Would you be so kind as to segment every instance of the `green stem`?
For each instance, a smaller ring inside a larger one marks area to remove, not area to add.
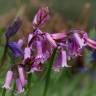
[[[11,96],[15,96],[14,93],[16,91],[14,91],[16,87],[16,84],[15,81],[12,89]]]
[[[8,38],[6,38],[6,42],[4,50],[3,55],[1,59],[1,63],[0,66],[1,69],[3,65],[4,65],[7,53],[8,49],[8,44],[7,46],[8,42]]]
[[[5,87],[2,91],[2,96],[5,96],[6,92],[6,91]]]
[[[56,55],[56,53],[57,49],[54,49],[53,53],[50,60],[48,68],[46,75],[45,85],[43,95],[44,96],[48,95],[47,94],[48,87],[50,80],[51,69],[55,59]]]
[[[30,96],[29,95],[31,96],[31,83],[32,77],[32,73],[29,73],[28,76],[28,83],[26,92],[26,96]]]

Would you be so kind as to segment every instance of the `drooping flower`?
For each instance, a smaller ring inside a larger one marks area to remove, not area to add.
[[[22,86],[24,86],[27,82],[25,75],[24,68],[20,66],[18,66],[19,79],[20,79]]]
[[[18,42],[8,42],[8,47],[12,52],[12,53],[15,57],[19,56],[23,56],[23,54],[24,54],[22,49],[21,48],[21,44],[20,46]]]
[[[67,43],[67,47],[66,50],[67,48],[67,53],[69,57],[77,56],[80,55],[81,50],[75,39],[72,37],[73,38],[69,38]]]
[[[37,48],[36,52],[37,50],[36,59],[38,59],[42,58],[43,55],[42,50],[42,42],[38,40],[36,42],[36,50]]]
[[[25,60],[31,57],[31,49],[28,47],[26,47],[24,51],[24,60]]]
[[[21,79],[16,79],[16,85],[17,93],[19,94],[25,91],[24,90],[24,89],[20,80]]]
[[[72,67],[68,65],[67,64],[67,55],[65,50],[61,50],[62,62],[61,63],[62,67]]]
[[[11,87],[10,87],[12,82],[13,76],[13,71],[11,70],[9,70],[6,75],[5,84],[4,82],[3,88],[7,89],[11,89]]]
[[[65,50],[61,49],[60,50],[58,54],[57,58],[54,64],[53,65],[53,70],[58,72],[58,70],[59,72],[61,68],[62,69],[64,67],[72,67],[68,65],[67,64],[67,55]]]
[[[67,53],[69,57],[78,56],[82,55],[81,54],[81,52],[84,46],[85,48],[86,44],[83,38],[81,37],[80,37],[79,33],[73,32],[73,34],[68,38],[67,45]]]
[[[87,45],[92,48],[95,49],[96,49],[96,41],[89,38],[86,32],[83,32],[82,35],[83,39],[85,40],[86,44]]]
[[[31,48],[34,43],[35,39],[40,38],[42,39],[42,34],[43,34],[41,30],[37,28],[37,29],[30,34],[29,33],[28,40],[28,46]]]
[[[86,40],[87,45],[92,48],[95,49],[96,49],[96,41],[92,40],[88,38]]]
[[[28,45],[30,48],[31,49],[33,50],[31,51],[35,51],[35,55],[34,53],[35,59],[40,59],[37,61],[41,61],[39,62],[43,63],[48,59],[52,52],[52,48],[53,49],[57,46],[55,41],[51,36],[51,35],[47,33],[43,33],[41,30],[37,29],[32,33],[32,39],[31,37],[30,41]]]

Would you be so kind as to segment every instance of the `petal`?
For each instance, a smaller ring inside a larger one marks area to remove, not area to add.
[[[87,43],[88,46],[93,48],[96,49],[96,41],[92,40],[88,38],[86,39]]]
[[[24,43],[23,39],[19,39],[17,43],[18,47],[21,48],[22,47]]]
[[[45,34],[48,41],[53,47],[57,47],[57,45],[55,41],[54,39],[53,41],[53,39],[49,33],[47,33]]]
[[[31,51],[29,47],[26,47],[24,51],[24,59],[30,58],[31,56]]]
[[[67,64],[67,55],[65,50],[62,50],[61,52],[62,58],[62,62],[61,63],[62,67],[72,67],[68,65]]]
[[[19,45],[15,42],[8,42],[8,46],[12,52],[14,56],[23,56],[23,50],[19,47],[21,46],[17,46]]]
[[[66,33],[53,33],[55,34],[51,34],[51,37],[56,40],[60,39],[64,39],[66,36],[67,38]]]
[[[36,58],[39,59],[37,58],[42,58],[43,57],[42,48],[42,42],[40,41],[36,41],[36,45],[37,53]]]
[[[9,70],[6,75],[5,84],[4,82],[3,88],[8,89],[10,89],[10,86],[12,82],[13,76],[13,71]]]
[[[24,90],[24,89],[21,83],[20,79],[16,79],[16,83],[17,93],[19,93],[19,94],[25,91]]]
[[[33,34],[29,34],[28,39],[28,44],[30,42],[33,37]]]
[[[78,33],[73,33],[73,34],[75,38],[77,43],[79,44],[80,48],[81,48],[85,45],[80,37]]]
[[[20,81],[21,81],[23,87],[27,82],[27,80],[26,80],[24,71],[23,67],[20,67],[19,65],[18,69]]]
[[[30,69],[29,73],[33,73],[37,71],[42,71],[41,66],[42,65],[38,64],[34,63],[31,67],[31,71]]]
[[[59,52],[55,62],[53,65],[53,70],[59,72],[62,66],[61,64],[62,60],[62,57],[61,52]]]

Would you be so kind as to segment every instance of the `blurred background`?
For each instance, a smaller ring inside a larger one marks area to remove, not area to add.
[[[28,33],[32,31],[32,20],[38,9],[39,8],[42,6],[48,6],[50,11],[51,17],[49,21],[42,29],[42,31],[49,32],[49,33],[62,32],[70,30],[71,28],[75,28],[82,29],[88,32],[90,38],[96,40],[96,0],[0,0],[0,60],[1,58],[3,53],[5,41],[4,32],[7,27],[14,19],[19,10],[22,10],[21,15],[22,21],[23,19],[23,24],[21,28],[14,38],[11,39],[13,40],[17,40],[17,39],[27,35]],[[95,69],[96,63],[96,50],[92,50],[84,49],[82,54],[84,55],[81,57],[77,57],[76,59],[69,62],[67,63],[70,65],[72,65],[72,68],[65,68],[60,71],[61,72],[51,72],[51,79],[49,85],[48,92],[47,96],[92,96],[96,96],[96,67]],[[44,85],[45,77],[44,73],[40,72],[42,73],[36,73],[32,75],[32,83],[31,85],[32,89],[31,93],[32,92],[30,96],[42,96],[42,94],[44,90]],[[9,67],[11,61],[9,56],[6,60],[5,58],[5,65],[1,71],[0,72],[0,95],[1,93],[2,87],[5,75]],[[8,90],[6,96],[10,96],[11,92],[9,91]],[[23,92],[22,96],[26,96]],[[16,93],[15,96],[18,96]]]

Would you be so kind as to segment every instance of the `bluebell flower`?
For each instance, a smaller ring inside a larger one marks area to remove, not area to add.
[[[19,56],[23,56],[24,54],[23,50],[21,49],[21,45],[19,46],[17,42],[8,42],[8,47],[11,51],[12,53],[15,57]],[[20,43],[20,42],[19,41],[19,43]]]
[[[15,35],[16,33],[20,28],[22,24],[22,22],[19,18],[17,19],[10,25],[8,27],[6,30],[5,36],[7,37],[5,38],[9,38]]]
[[[11,85],[13,78],[13,71],[11,70],[9,70],[6,75],[5,84],[4,82],[3,88],[7,89],[11,89]]]
[[[32,24],[33,22],[33,28],[36,28],[41,27],[48,21],[50,17],[48,7],[43,7],[39,9],[34,18]]]
[[[16,89],[18,90],[16,90],[19,95],[21,93],[24,92],[24,89],[21,82],[19,78],[17,79],[16,80]]]

